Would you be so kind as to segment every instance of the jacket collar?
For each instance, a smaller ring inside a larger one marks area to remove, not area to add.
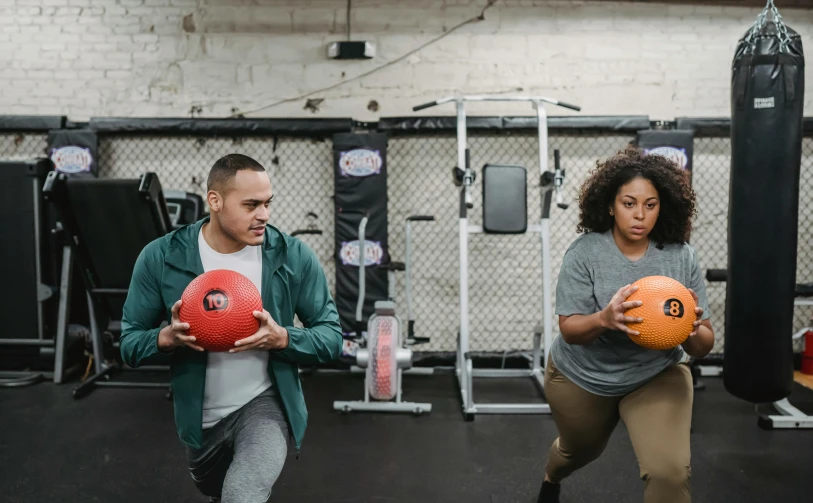
[[[200,257],[198,239],[202,226],[209,221],[211,217],[207,216],[196,222],[171,232],[168,236],[169,242],[165,260],[167,264],[184,271],[199,275],[203,273],[203,268]],[[282,232],[274,226],[267,224],[263,242],[263,266],[273,272],[283,265],[287,257],[287,243]]]

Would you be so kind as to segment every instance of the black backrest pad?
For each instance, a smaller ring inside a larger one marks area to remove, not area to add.
[[[99,288],[128,288],[136,260],[139,254],[148,243],[162,235],[156,224],[150,202],[142,199],[139,194],[139,179],[112,179],[72,178],[67,181],[69,202],[75,215],[80,234],[83,238],[95,270]]]
[[[506,234],[523,233],[527,230],[527,180],[525,168],[521,166],[507,165],[495,165],[487,164],[483,170],[483,227],[485,232]]]

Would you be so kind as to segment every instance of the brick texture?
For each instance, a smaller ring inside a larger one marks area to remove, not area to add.
[[[356,0],[350,15],[353,39],[375,42],[379,55],[371,61],[334,61],[326,58],[327,43],[346,38],[347,13],[342,2],[313,0],[0,0],[0,59],[5,69],[0,75],[0,113],[65,114],[78,121],[94,115],[140,115],[187,116],[192,106],[202,106],[204,116],[226,116],[235,107],[246,112],[349,80],[404,55],[479,14],[485,2],[469,0]],[[354,80],[313,96],[325,100],[317,111],[303,109],[304,99],[269,108],[248,116],[352,117],[364,120],[411,113],[412,105],[457,92],[536,93],[583,105],[582,115],[648,114],[654,118],[729,115],[730,64],[736,42],[751,25],[764,2],[584,1],[504,0],[487,11],[484,20],[468,24],[405,59],[360,80]],[[788,7],[806,3],[783,2],[782,13],[787,24],[804,35],[813,33],[813,10]],[[534,113],[529,109],[489,104],[471,108],[471,114]],[[807,93],[806,115],[813,114],[813,93]],[[373,112],[365,105],[373,99],[380,105]],[[807,81],[813,81],[813,65],[807,65]],[[568,114],[566,110],[551,110],[550,114]],[[425,113],[452,113],[435,109]]]

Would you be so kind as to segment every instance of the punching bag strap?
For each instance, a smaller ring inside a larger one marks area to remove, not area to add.
[[[783,73],[785,96],[785,108],[793,108],[795,105],[795,101],[798,95],[795,83],[797,74],[799,70],[799,68],[793,64],[785,64],[783,67]]]

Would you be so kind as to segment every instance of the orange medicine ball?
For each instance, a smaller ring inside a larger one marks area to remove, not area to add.
[[[640,335],[629,335],[632,340],[643,347],[658,350],[664,350],[674,348],[685,342],[692,330],[697,317],[695,312],[696,304],[689,290],[679,282],[671,278],[663,276],[649,276],[639,280],[631,285],[640,287],[628,297],[626,301],[642,301],[643,305],[626,310],[626,316],[643,319],[642,323],[628,322],[627,326],[633,330],[640,332]]]

